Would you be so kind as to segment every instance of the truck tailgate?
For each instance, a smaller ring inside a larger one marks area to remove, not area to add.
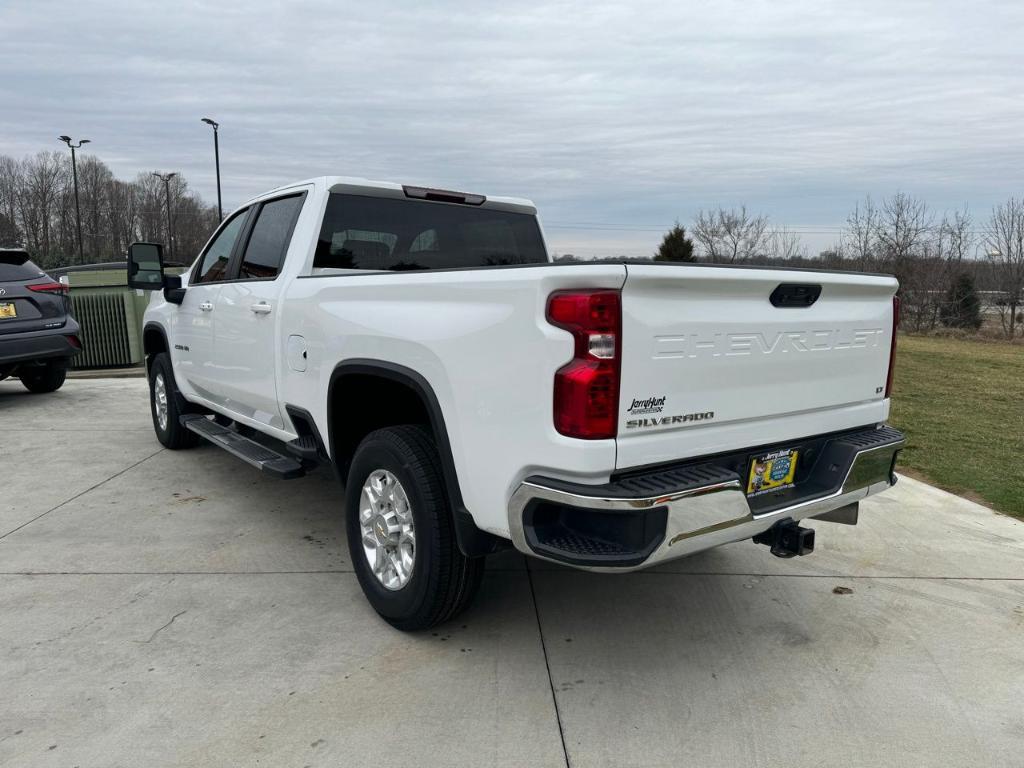
[[[890,276],[722,267],[630,264],[622,294],[622,368],[616,467],[628,468],[768,444],[884,421],[889,412],[885,391],[894,318],[892,298],[899,284]],[[800,298],[820,289],[820,295],[807,307]],[[782,285],[775,302],[770,297]]]

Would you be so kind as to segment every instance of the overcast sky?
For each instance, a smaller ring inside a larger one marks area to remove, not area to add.
[[[978,215],[1024,187],[1024,3],[1017,1],[669,2],[383,2],[179,0],[171,2],[4,0],[0,5],[0,153],[18,156],[59,147],[57,134],[91,138],[93,151],[124,179],[152,169],[181,171],[208,200],[215,200],[211,133],[199,118],[209,115],[220,122],[225,207],[284,182],[331,173],[529,197],[538,203],[553,250],[591,255],[648,254],[675,218],[686,224],[701,207],[742,204],[804,233],[813,252],[829,243],[857,199],[901,190],[924,197],[937,209],[969,206]]]

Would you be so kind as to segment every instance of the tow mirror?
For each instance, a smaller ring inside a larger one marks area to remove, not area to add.
[[[130,287],[146,290],[154,290],[163,289],[165,299],[170,303],[181,304],[185,293],[180,276],[165,275],[162,257],[162,248],[161,244],[137,242],[129,246],[127,263],[128,283]]]
[[[137,242],[130,245],[127,258],[128,282],[129,287],[145,290],[155,290],[164,288],[164,279],[162,255],[162,246],[154,243]]]

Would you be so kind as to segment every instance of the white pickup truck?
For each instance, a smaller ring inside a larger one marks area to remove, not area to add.
[[[858,501],[895,483],[894,462],[905,438],[887,425],[898,307],[894,277],[798,270],[642,263],[550,263],[535,209],[531,202],[330,176],[283,187],[249,201],[225,220],[185,275],[164,275],[160,245],[139,242],[129,249],[129,284],[155,291],[143,322],[153,420],[158,439],[169,448],[186,448],[205,438],[268,473],[291,479],[320,464],[332,467],[344,485],[344,516],[352,564],[368,600],[388,622],[401,629],[425,628],[451,618],[469,603],[481,581],[484,556],[506,547],[567,566],[624,573],[727,543],[751,538],[787,558],[813,549],[813,530],[798,525],[805,517],[855,524]]]

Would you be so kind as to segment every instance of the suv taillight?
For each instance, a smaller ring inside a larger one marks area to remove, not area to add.
[[[894,295],[892,299],[893,317],[893,323],[889,361],[885,394],[886,399],[891,396],[894,377],[894,369],[896,353],[897,337],[897,332],[900,316],[900,307],[901,301],[899,296]]]
[[[31,291],[62,295],[68,295],[68,286],[59,282],[52,282],[50,283],[30,284],[27,286]]]
[[[573,359],[556,372],[554,382],[554,425],[558,432],[569,437],[585,439],[613,439],[617,433],[618,405],[620,381],[621,333],[621,308],[620,293],[614,290],[557,291],[549,297],[546,315],[549,323],[572,333],[575,345]]]

